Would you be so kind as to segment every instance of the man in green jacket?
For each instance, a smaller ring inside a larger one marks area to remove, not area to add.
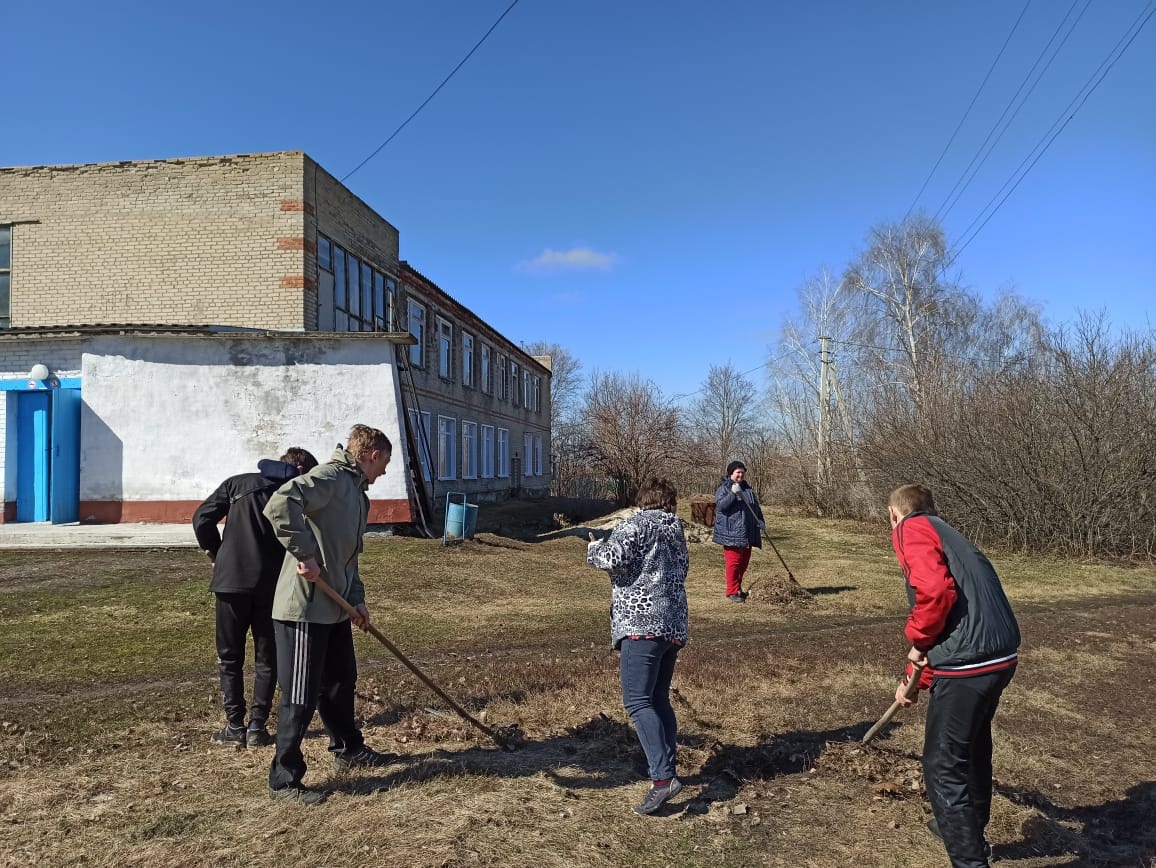
[[[391,443],[382,431],[361,424],[352,427],[345,449],[339,446],[329,461],[284,484],[270,498],[263,512],[286,551],[274,596],[273,613],[281,701],[278,710],[276,748],[269,775],[270,796],[275,800],[317,804],[326,796],[301,784],[307,767],[299,747],[316,709],[330,739],[336,771],[360,767],[382,767],[397,758],[368,748],[354,717],[356,662],[350,618],[324,594],[317,592],[313,583],[324,580],[358,612],[352,623],[364,630],[371,624],[358,567],[369,508],[366,488],[383,474],[391,458]]]

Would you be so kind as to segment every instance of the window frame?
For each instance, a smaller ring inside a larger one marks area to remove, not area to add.
[[[451,321],[439,315],[435,315],[438,356],[438,376],[444,380],[450,381],[453,373],[453,325]]]
[[[462,437],[462,456],[461,479],[478,480],[478,422],[469,420],[461,419]]]
[[[424,411],[419,414],[417,410],[410,408],[411,424],[416,441],[415,445],[421,467],[422,477],[425,482],[431,482],[433,461],[430,453],[432,446],[429,429],[431,418],[430,412]]]
[[[461,330],[461,340],[462,344],[461,359],[462,386],[468,388],[474,388],[474,372],[473,368],[474,352],[474,336],[466,331]]]
[[[522,475],[524,479],[533,476],[533,435],[529,433],[524,433],[523,440]]]
[[[484,479],[492,479],[495,475],[495,447],[496,441],[494,425],[481,424],[480,451],[480,477]]]
[[[7,242],[5,246],[7,251],[7,263],[0,263],[0,282],[5,283],[5,289],[0,307],[0,329],[11,329],[11,304],[12,266],[13,228],[11,224],[0,224],[0,233],[7,235]]]
[[[510,479],[510,453],[509,446],[510,440],[509,433],[509,429],[497,427],[497,478]]]
[[[409,346],[409,360],[411,365],[422,369],[426,368],[424,350],[426,326],[426,316],[428,312],[425,305],[413,298],[407,298],[407,329],[412,336],[416,338],[417,342]],[[419,333],[414,333],[414,318],[413,314],[415,309],[421,313],[417,318],[420,322],[418,329]]]
[[[439,481],[457,480],[457,418],[438,414],[439,428],[437,477]],[[448,455],[448,474],[446,459]],[[445,449],[448,443],[449,449]],[[447,426],[442,423],[449,423]]]

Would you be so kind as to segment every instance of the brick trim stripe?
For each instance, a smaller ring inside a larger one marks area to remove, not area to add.
[[[302,212],[309,216],[315,216],[315,207],[310,203],[304,200],[284,199],[280,201],[280,212]]]
[[[81,524],[109,524],[143,522],[149,523],[190,524],[190,537],[192,533],[191,519],[201,501],[81,501],[79,512]],[[400,499],[370,501],[369,523],[403,523],[412,521],[409,501]],[[16,512],[15,503],[4,503],[4,518],[6,522],[14,521]]]
[[[315,256],[317,251],[316,242],[310,241],[303,237],[279,237],[277,240],[277,249],[283,251],[305,251]]]

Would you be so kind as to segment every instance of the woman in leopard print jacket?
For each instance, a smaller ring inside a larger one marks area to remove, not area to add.
[[[633,809],[636,813],[651,814],[683,788],[675,769],[677,722],[668,695],[677,657],[688,636],[688,612],[685,583],[690,560],[682,524],[675,514],[677,491],[668,480],[651,479],[642,487],[637,502],[641,511],[621,522],[606,540],[596,541],[591,533],[587,559],[589,564],[609,572],[612,588],[611,624],[612,646],[620,651],[620,679],[624,706],[630,715],[648,761],[652,787],[643,802]]]

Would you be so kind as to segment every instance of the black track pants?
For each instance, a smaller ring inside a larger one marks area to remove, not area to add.
[[[246,724],[246,708],[244,671],[247,637],[250,631],[253,637],[255,678],[250,720],[263,727],[270,713],[276,680],[276,654],[272,616],[272,596],[243,593],[216,593],[216,641],[221,693],[226,718],[231,725],[241,727]]]
[[[281,697],[278,712],[275,755],[270,769],[269,786],[274,789],[299,785],[307,769],[300,746],[315,711],[319,712],[321,720],[330,739],[329,750],[335,753],[352,753],[363,747],[364,739],[354,720],[354,695],[357,673],[351,622],[347,620],[332,624],[278,621],[274,621]]]
[[[1014,668],[970,677],[936,677],[931,688],[922,762],[926,787],[937,823],[953,868],[986,868],[988,862],[983,853],[984,831],[989,821],[992,792],[992,721],[1001,695],[1014,674]]]

